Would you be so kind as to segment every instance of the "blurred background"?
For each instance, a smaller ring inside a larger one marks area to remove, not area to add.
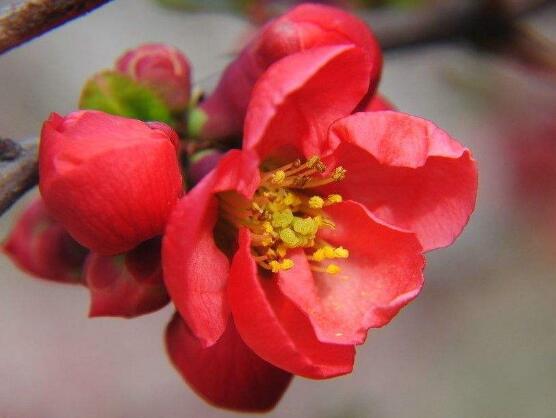
[[[452,247],[429,254],[424,291],[386,327],[371,332],[366,344],[359,349],[355,370],[351,375],[322,382],[296,378],[270,417],[325,418],[365,418],[554,417],[556,413],[556,59],[556,3],[548,3],[520,17],[510,36],[491,20],[476,20],[464,39],[418,43],[387,49],[380,91],[401,110],[432,120],[472,150],[479,164],[480,182],[477,209],[463,235]],[[212,417],[237,416],[205,404],[185,384],[167,361],[161,335],[172,313],[172,307],[137,319],[87,319],[88,293],[84,288],[45,282],[23,274],[2,255],[0,259],[0,418],[93,418]],[[253,9],[241,2],[239,11],[220,7],[215,13],[206,9],[221,2],[118,0],[0,57],[0,136],[22,138],[37,135],[44,120],[52,110],[64,114],[76,109],[81,86],[92,73],[110,66],[123,50],[148,41],[166,42],[180,48],[192,61],[196,84],[209,90],[248,32],[248,27],[275,12],[273,8]],[[430,11],[432,1],[363,2],[380,9],[359,11],[376,28],[393,22],[417,22]],[[33,190],[0,219],[2,240],[27,202],[37,192]]]

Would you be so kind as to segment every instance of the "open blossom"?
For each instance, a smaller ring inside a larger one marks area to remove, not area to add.
[[[191,72],[190,65],[187,59],[179,50],[174,47],[163,44],[144,44],[123,54],[116,62],[116,70],[153,89],[168,106],[171,110],[178,111],[184,110],[189,102],[191,90]]]
[[[418,295],[423,283],[424,251],[448,245],[460,234],[475,205],[477,182],[476,168],[470,152],[431,122],[402,113],[387,111],[351,113],[367,93],[373,66],[366,53],[353,44],[317,48],[281,59],[262,75],[254,89],[245,120],[243,150],[229,152],[193,190],[179,201],[169,220],[163,242],[163,264],[166,286],[185,324],[169,326],[167,340],[170,356],[187,381],[210,401],[217,404],[224,374],[216,374],[211,385],[204,384],[200,369],[190,368],[180,356],[181,349],[189,353],[188,362],[219,360],[221,345],[234,346],[240,338],[248,349],[268,363],[290,373],[318,379],[349,373],[352,369],[356,345],[363,343],[369,329],[387,324],[401,308]],[[245,390],[258,390],[238,377],[250,373],[247,367],[230,385],[247,385]],[[242,403],[238,397],[232,407],[241,409]],[[267,381],[274,375],[266,371]]]
[[[63,117],[53,113],[42,127],[39,161],[41,199],[28,209],[3,248],[24,269],[45,279],[83,283],[91,293],[90,316],[135,317],[161,308],[171,299],[178,310],[166,329],[166,347],[173,365],[198,394],[216,406],[245,411],[267,411],[276,404],[295,375],[321,380],[352,372],[357,345],[363,344],[370,329],[385,326],[423,287],[424,252],[451,244],[463,230],[475,205],[478,172],[470,152],[431,122],[399,112],[376,91],[383,60],[375,38],[362,21],[342,11],[325,6],[304,5],[265,25],[225,72],[215,91],[189,116],[190,130],[206,140],[184,149],[197,151],[212,139],[242,135],[242,149],[225,153],[219,148],[204,150],[189,158],[187,166],[194,187],[186,196],[183,191],[178,135],[167,125],[124,118],[96,111],[79,111]],[[152,44],[128,52],[118,60],[117,70],[155,89],[175,111],[184,110],[190,94],[188,62],[173,49]]]
[[[368,95],[372,95],[378,83],[382,66],[382,56],[379,45],[367,25],[355,16],[336,8],[314,4],[305,4],[294,8],[282,16],[270,22],[260,29],[249,44],[244,48],[238,57],[227,67],[214,91],[200,106],[200,109],[207,119],[197,133],[204,138],[224,137],[241,134],[247,107],[255,83],[267,68],[288,55],[329,45],[354,45],[360,47],[369,62]]]
[[[131,250],[144,241],[162,234],[168,216],[182,191],[182,179],[177,155],[178,137],[167,125],[159,123],[148,123],[106,114],[98,111],[78,111],[62,117],[54,112],[44,124],[41,136],[39,160],[40,179],[39,186],[46,207],[76,241],[93,251],[102,255],[112,255]]]
[[[42,200],[38,198],[29,205],[16,223],[3,246],[3,251],[23,270],[38,278],[67,283],[82,283],[82,267],[88,251],[77,243],[65,230],[48,212]]]

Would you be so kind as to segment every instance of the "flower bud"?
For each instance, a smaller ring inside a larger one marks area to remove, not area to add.
[[[190,65],[186,57],[176,48],[162,44],[144,44],[123,54],[116,62],[116,70],[153,89],[174,112],[184,110],[189,101],[191,89],[191,72]]]
[[[156,238],[143,243],[128,253],[114,256],[103,256],[93,252],[88,256],[85,266],[85,279],[91,295],[89,317],[110,316],[133,317],[152,312],[161,308],[170,301],[163,282],[160,260],[160,238]]]
[[[94,111],[78,111],[63,117],[55,113],[43,124],[39,154],[40,192],[49,211],[80,244],[102,255],[113,255],[130,250],[146,240],[162,234],[169,214],[177,200],[183,192],[181,175],[177,155],[178,137],[169,127],[158,123],[151,124]]]
[[[25,210],[3,245],[3,250],[19,268],[39,278],[60,282],[71,283],[80,283],[82,266],[87,253],[86,249],[73,240],[63,227],[50,216],[42,200],[38,198]]]
[[[219,83],[214,91],[199,107],[207,120],[198,135],[204,138],[221,138],[241,134],[244,118],[254,85],[263,72],[272,64],[289,55],[318,47],[343,44],[352,44],[362,49],[369,55],[372,65],[369,83],[369,95],[373,93],[378,83],[382,65],[382,56],[378,42],[365,23],[355,16],[336,8],[313,4],[306,4],[294,8],[289,12],[265,25],[242,51],[240,55],[226,68]]]

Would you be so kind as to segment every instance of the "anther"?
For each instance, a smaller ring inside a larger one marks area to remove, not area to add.
[[[317,156],[312,156],[307,160],[306,165],[308,168],[312,168],[314,166],[318,163],[320,162],[320,158]]]
[[[292,223],[294,231],[302,235],[309,236],[314,236],[318,228],[317,223],[311,218],[306,218],[294,217]]]
[[[323,207],[324,205],[324,200],[319,196],[313,196],[309,199],[308,203],[310,208],[317,209],[319,209]]]
[[[288,226],[293,221],[294,217],[292,211],[288,209],[278,212],[272,213],[272,226],[278,228],[283,228]]]
[[[329,194],[327,198],[327,204],[332,204],[341,203],[343,200],[342,196],[338,194]]]
[[[349,257],[349,250],[345,249],[345,248],[340,246],[334,249],[334,253],[336,258],[344,258],[344,259]]]
[[[340,272],[341,270],[341,269],[338,265],[334,264],[329,264],[326,268],[326,273],[333,275],[334,275]]]
[[[277,184],[281,184],[286,178],[286,173],[282,170],[277,170],[277,171],[273,173],[271,179],[272,183]]]
[[[326,165],[320,161],[315,164],[315,168],[321,173],[324,173],[326,170]]]
[[[279,236],[282,241],[286,246],[290,248],[294,248],[298,246],[300,242],[299,238],[297,236],[293,230],[289,228],[285,228],[280,231]]]
[[[342,166],[337,166],[333,171],[331,176],[335,181],[339,181],[346,177],[345,176],[347,172]]]

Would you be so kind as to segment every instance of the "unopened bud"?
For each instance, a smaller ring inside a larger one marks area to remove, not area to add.
[[[171,110],[176,111],[184,110],[188,104],[191,92],[191,70],[187,58],[176,48],[162,44],[145,44],[128,51],[116,61],[116,70],[128,76],[155,91]]]

